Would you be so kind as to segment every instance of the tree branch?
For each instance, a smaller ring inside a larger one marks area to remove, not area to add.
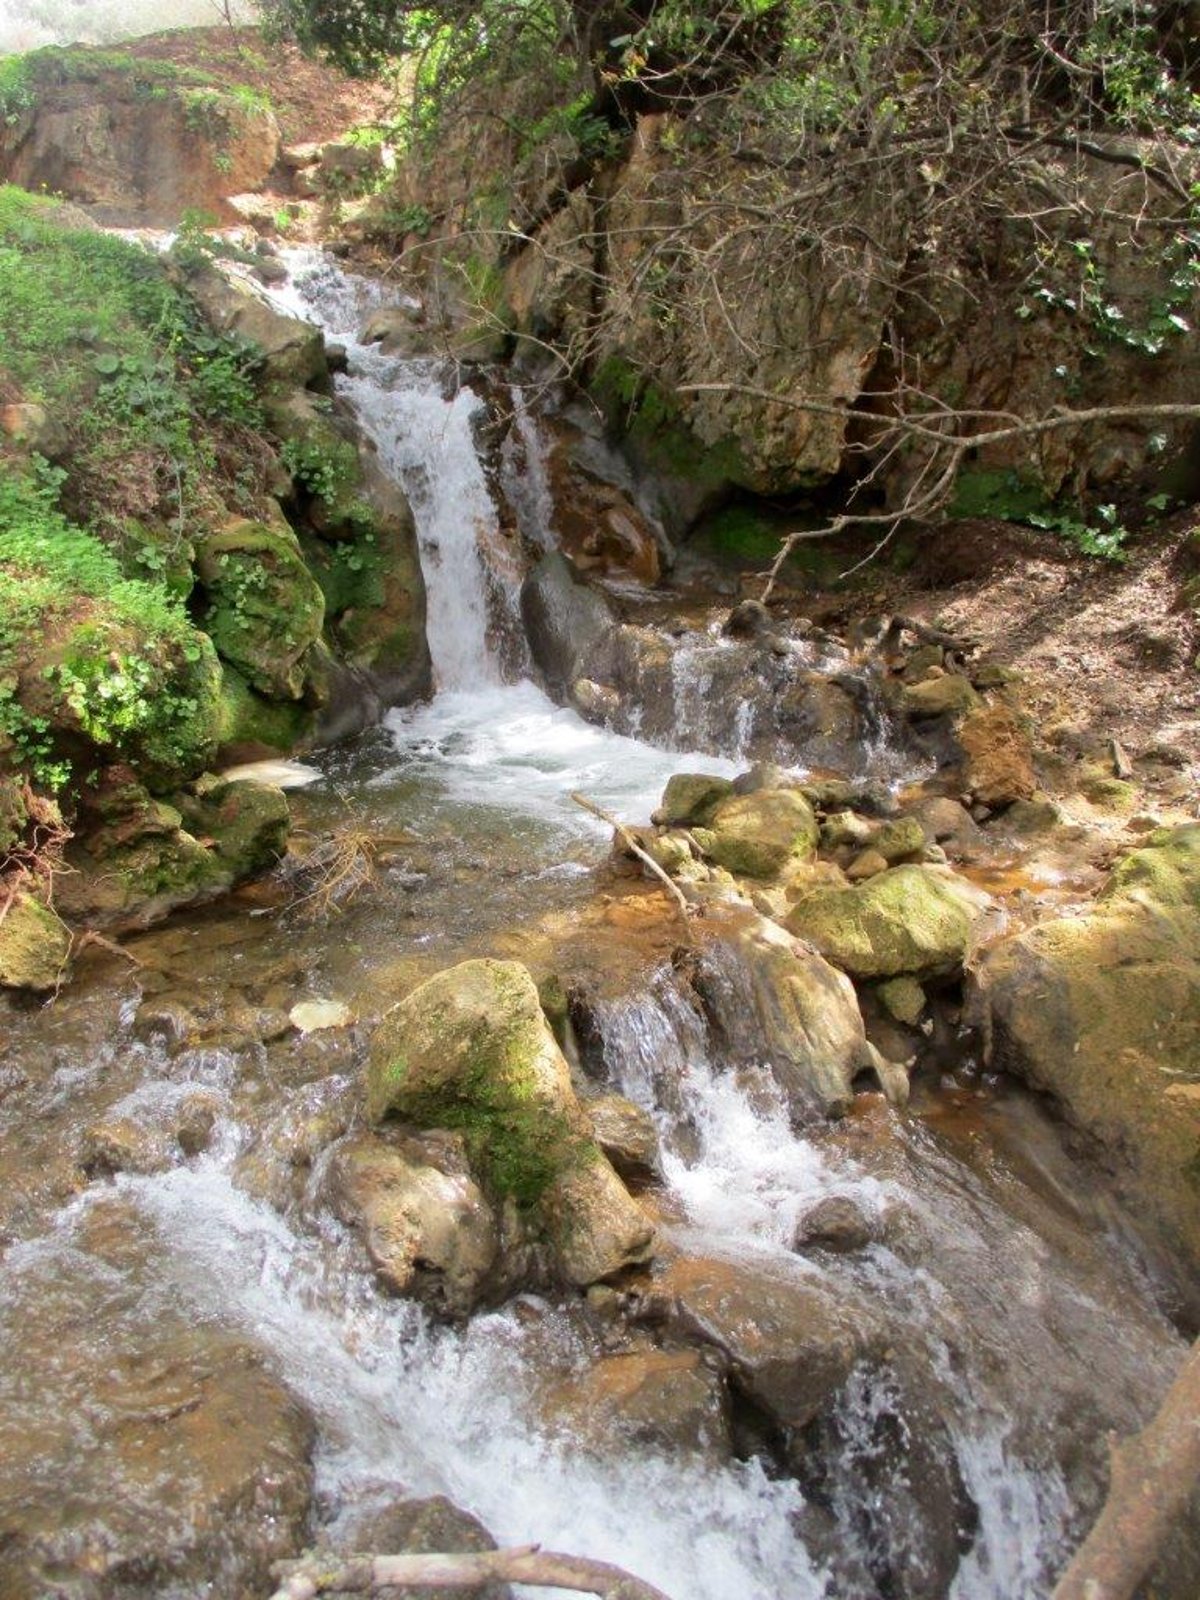
[[[494,1581],[515,1583],[538,1587],[555,1587],[599,1596],[603,1600],[669,1600],[660,1590],[612,1564],[554,1552],[545,1552],[535,1545],[481,1553],[457,1554],[361,1555],[342,1558],[313,1553],[299,1560],[275,1563],[273,1574],[282,1581],[271,1600],[312,1600],[322,1592],[376,1593],[396,1588],[460,1589]]]
[[[1159,1554],[1166,1537],[1180,1517],[1200,1481],[1200,1343],[1195,1342],[1155,1416],[1142,1431],[1123,1441],[1110,1440],[1111,1470],[1109,1493],[1097,1522],[1060,1579],[1050,1600],[1129,1600]]]

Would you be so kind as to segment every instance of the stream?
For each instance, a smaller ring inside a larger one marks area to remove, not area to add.
[[[608,852],[608,832],[570,803],[574,789],[629,820],[646,819],[673,771],[737,771],[735,735],[724,758],[664,750],[594,727],[549,700],[523,672],[514,574],[473,441],[471,390],[445,397],[443,372],[359,345],[356,331],[383,291],[300,254],[276,300],[349,346],[350,370],[338,385],[414,505],[422,551],[437,694],[351,744],[314,756],[322,780],[294,797],[298,824],[317,835],[349,818],[376,844],[375,879],[331,916],[315,916],[270,882],[126,941],[137,968],[94,951],[70,989],[48,1008],[8,1000],[0,1012],[0,1460],[0,1597],[246,1594],[238,1519],[288,1520],[288,1460],[314,1453],[314,1523],[335,1534],[402,1496],[446,1494],[506,1544],[530,1542],[621,1563],[678,1600],[885,1600],[892,1595],[1001,1600],[1044,1595],[1103,1491],[1104,1429],[1137,1427],[1172,1376],[1184,1342],[1155,1306],[1153,1282],[1118,1209],[1064,1148],[1057,1128],[1030,1096],[980,1077],[968,1038],[943,1081],[919,1085],[905,1114],[866,1094],[845,1121],[796,1130],[766,1075],[731,1068],[650,915],[648,885],[617,887],[598,914],[595,870]],[[353,1121],[363,1042],[373,1017],[418,979],[480,953],[522,959],[538,977],[562,968],[592,985],[588,1069],[651,1113],[662,1143],[665,1187],[653,1198],[669,1261],[709,1260],[773,1293],[810,1292],[877,1331],[878,1360],[856,1370],[796,1455],[747,1407],[733,1418],[734,1456],[579,1439],[548,1397],[587,1369],[610,1337],[591,1304],[525,1295],[456,1329],[377,1289],[359,1246],[322,1200],[328,1148]],[[797,1221],[819,1200],[849,1198],[872,1223],[872,1243],[849,1255],[793,1249]],[[317,997],[345,1000],[358,1024],[304,1035],[286,1026],[289,1007]],[[269,1442],[268,1467],[239,1456],[241,1429]],[[899,757],[882,743],[864,764],[894,781]]]

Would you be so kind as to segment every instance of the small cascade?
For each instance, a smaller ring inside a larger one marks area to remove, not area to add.
[[[514,384],[509,391],[512,408],[512,425],[501,450],[501,467],[505,493],[515,513],[521,535],[532,547],[547,550],[555,548],[554,529],[554,502],[546,461],[546,446],[537,417],[530,407],[523,388]]]

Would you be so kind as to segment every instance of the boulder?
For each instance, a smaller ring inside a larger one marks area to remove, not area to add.
[[[820,833],[813,809],[801,793],[791,788],[728,796],[713,808],[709,824],[695,835],[707,857],[735,874],[758,878],[777,878],[792,862],[813,856]]]
[[[467,1317],[485,1297],[497,1263],[498,1229],[489,1204],[470,1174],[462,1139],[446,1135],[390,1141],[365,1133],[346,1140],[335,1148],[327,1180],[332,1207],[342,1220],[360,1232],[379,1281],[394,1293],[416,1297],[440,1314],[455,1318]]]
[[[614,623],[613,614],[604,596],[581,581],[568,559],[557,551],[541,557],[521,589],[521,613],[534,662],[544,678],[550,693],[561,700],[581,673],[581,665]]]
[[[1027,730],[1009,705],[997,701],[967,713],[958,728],[956,737],[965,754],[964,783],[976,802],[994,809],[1032,798],[1038,786],[1032,763],[1032,744]]]
[[[979,919],[990,905],[990,897],[947,869],[925,865],[901,865],[880,873],[859,885],[844,889],[814,888],[797,901],[785,923],[790,931],[813,944],[831,962],[857,979],[885,978],[905,974],[928,976],[949,975],[961,969]]]
[[[519,963],[475,959],[434,976],[385,1014],[371,1042],[367,1087],[368,1115],[376,1122],[391,1114],[423,1128],[447,1128],[462,1132],[472,1168],[488,1192],[499,1200],[513,1199],[548,1238],[561,1277],[582,1287],[647,1257],[654,1233],[593,1139],[586,1114],[575,1097],[568,1066],[545,1019],[532,978]]]
[[[728,1463],[731,1453],[729,1405],[724,1382],[700,1351],[646,1349],[604,1356],[574,1376],[549,1389],[542,1406],[552,1427],[567,1433],[573,1449],[581,1448],[603,1457],[623,1449],[669,1455],[698,1457],[714,1465]]]
[[[916,685],[904,685],[900,694],[901,709],[912,719],[925,719],[940,716],[960,717],[973,710],[979,705],[979,699],[969,679],[960,674],[945,673],[939,676],[926,679]]]
[[[583,1105],[591,1121],[594,1139],[624,1182],[633,1189],[644,1188],[661,1181],[662,1171],[658,1135],[649,1112],[620,1095],[610,1094],[587,1100]]]
[[[278,311],[249,280],[231,278],[208,264],[187,270],[186,286],[215,331],[247,341],[260,351],[265,375],[270,382],[287,387],[302,387],[326,375],[323,337],[317,326]]]
[[[251,687],[274,699],[300,700],[310,679],[309,652],[321,637],[324,620],[324,596],[305,564],[297,540],[281,514],[271,525],[238,518],[207,537],[199,548],[196,567],[207,596],[205,626],[220,655],[240,671]]]
[[[815,1114],[844,1115],[853,1099],[855,1079],[867,1071],[879,1077],[894,1099],[906,1099],[907,1082],[901,1069],[894,1076],[867,1041],[854,989],[849,979],[814,950],[764,917],[745,917],[702,946],[695,959],[691,978],[722,1047],[737,1063],[765,1065],[785,1096],[794,1119],[800,1122]]]
[[[974,1007],[984,1023],[987,1060],[1053,1095],[1070,1121],[1091,1136],[1140,1215],[1158,1230],[1169,1251],[1194,1273],[1200,1266],[1200,825],[1160,832],[1116,867],[1104,891],[1086,915],[1045,921],[986,950],[975,978]]]
[[[441,1495],[428,1498],[392,1501],[380,1509],[352,1513],[348,1524],[335,1535],[334,1543],[339,1550],[363,1554],[481,1553],[497,1549],[497,1542],[478,1519]],[[452,1591],[461,1600],[513,1600],[509,1586],[490,1583]],[[389,1590],[391,1600],[427,1600],[429,1590],[402,1587]],[[350,1600],[349,1596],[331,1593],[331,1600]]]
[[[55,990],[63,980],[70,954],[71,932],[58,916],[40,899],[26,890],[16,889],[9,900],[7,893],[0,891],[0,903],[5,911],[0,926],[0,986],[22,988],[44,993]]]
[[[662,826],[690,826],[707,821],[716,804],[733,794],[734,786],[730,779],[704,774],[677,773],[669,779],[660,804],[653,817],[655,823]]]
[[[793,1246],[798,1250],[818,1248],[839,1254],[853,1253],[865,1249],[876,1237],[877,1230],[875,1222],[859,1204],[848,1196],[829,1195],[804,1212],[797,1225]]]
[[[713,1347],[728,1360],[732,1382],[791,1436],[829,1407],[857,1365],[878,1360],[886,1346],[885,1332],[871,1309],[843,1284],[834,1289],[823,1277],[786,1273],[765,1264],[685,1257],[672,1263],[652,1285],[647,1306],[676,1339]]]

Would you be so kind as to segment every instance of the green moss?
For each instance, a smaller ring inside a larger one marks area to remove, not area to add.
[[[199,550],[197,567],[209,601],[203,619],[220,655],[235,666],[256,690],[273,698],[299,700],[304,693],[307,679],[305,656],[322,635],[325,601],[316,581],[305,565],[295,536],[285,524],[272,526],[242,519],[208,538]]]
[[[6,914],[0,925],[0,985],[45,992],[55,989],[64,975],[70,951],[70,933],[61,920],[44,904],[29,893],[19,891],[6,907]]]
[[[857,979],[886,978],[904,974],[941,974],[955,972],[965,958],[974,924],[987,900],[966,881],[928,867],[909,865],[892,868],[856,887],[841,889],[817,888],[798,901],[787,919],[788,930],[810,941],[824,957]]]
[[[990,517],[1019,522],[1025,521],[1031,515],[1044,511],[1048,503],[1044,488],[1035,481],[1010,469],[989,469],[969,468],[959,473],[948,514],[954,517]]]
[[[219,748],[263,754],[289,755],[304,744],[311,731],[313,712],[296,701],[274,701],[256,693],[235,668],[226,664],[223,671],[217,738]]]

